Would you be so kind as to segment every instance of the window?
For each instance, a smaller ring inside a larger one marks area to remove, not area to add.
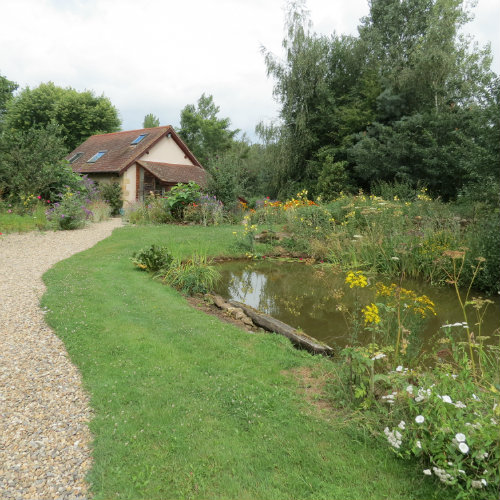
[[[131,142],[131,145],[135,145],[142,141],[148,134],[140,134],[135,140]]]
[[[79,159],[85,153],[81,152],[78,152],[69,159],[69,163],[73,163]]]
[[[108,151],[100,151],[97,153],[88,160],[87,163],[94,163],[106,153]]]

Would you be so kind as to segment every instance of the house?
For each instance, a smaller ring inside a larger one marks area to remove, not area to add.
[[[163,194],[176,184],[193,181],[202,186],[205,184],[206,173],[202,166],[170,125],[160,127],[96,135],[92,136],[69,154],[67,158],[74,172],[87,175],[93,180],[99,182],[110,182],[118,179],[122,188],[124,202],[143,201],[151,192]]]

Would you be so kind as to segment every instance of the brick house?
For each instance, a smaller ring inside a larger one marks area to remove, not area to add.
[[[116,179],[121,183],[124,202],[142,201],[151,192],[163,194],[176,184],[192,181],[204,186],[206,177],[206,173],[202,166],[170,125],[160,127],[119,132],[92,136],[69,154],[67,158],[74,172],[85,174],[96,182],[110,182]]]

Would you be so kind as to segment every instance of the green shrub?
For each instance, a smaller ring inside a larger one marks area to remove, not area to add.
[[[500,486],[500,443],[498,431],[499,409],[496,403],[498,392],[492,385],[490,390],[481,388],[473,379],[467,367],[462,366],[460,370],[454,370],[451,365],[446,364],[418,377],[401,367],[392,374],[393,384],[385,401],[391,405],[390,424],[385,428],[384,433],[393,451],[400,457],[417,461],[424,475],[435,476],[448,488],[455,492],[455,498],[495,498]]]
[[[85,224],[86,220],[90,218],[92,214],[85,204],[85,201],[79,193],[72,191],[69,187],[62,196],[60,202],[56,202],[46,213],[47,219],[52,227],[55,229],[66,230],[72,230],[82,228]]]
[[[212,291],[215,285],[221,278],[219,271],[208,263],[207,258],[203,256],[195,255],[191,259],[185,262],[178,262],[170,267],[164,277],[164,282],[176,288],[183,293],[190,295],[199,293],[203,294]]]
[[[184,209],[190,204],[194,203],[200,196],[200,186],[191,181],[187,184],[178,184],[170,189],[166,197],[166,205],[173,217],[177,220],[182,220],[184,213]]]
[[[167,270],[172,266],[173,258],[167,247],[154,245],[144,248],[137,252],[133,253],[131,260],[138,268],[149,272],[156,273]]]
[[[121,185],[118,181],[108,183],[104,183],[99,184],[99,188],[100,196],[111,208],[111,215],[119,215],[121,210],[123,206],[123,201]]]

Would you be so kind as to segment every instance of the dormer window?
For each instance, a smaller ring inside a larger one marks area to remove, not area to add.
[[[135,145],[141,142],[148,134],[140,134],[135,140],[131,142],[131,145]]]
[[[85,153],[81,152],[79,152],[75,154],[70,158],[68,159],[69,163],[73,163],[79,159]]]
[[[97,153],[88,160],[87,163],[94,163],[104,155],[107,151],[100,151]]]

